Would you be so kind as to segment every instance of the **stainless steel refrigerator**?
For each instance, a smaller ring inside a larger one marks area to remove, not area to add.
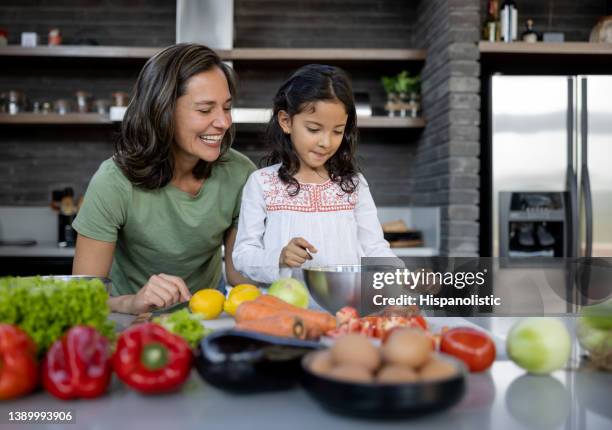
[[[516,257],[535,256],[581,257],[612,256],[612,76],[597,75],[579,76],[496,76],[491,79],[490,103],[490,171],[492,243],[493,256]]]

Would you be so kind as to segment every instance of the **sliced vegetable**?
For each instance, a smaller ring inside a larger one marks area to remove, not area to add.
[[[212,332],[213,330],[205,328],[203,324],[203,319],[201,315],[191,313],[186,309],[182,309],[180,310],[169,314],[154,318],[153,322],[158,323],[169,331],[180,336],[187,341],[191,348],[195,348],[201,339]]]
[[[496,356],[496,349],[493,341],[485,332],[469,327],[456,327],[448,330],[441,335],[440,351],[455,356],[464,362],[468,367],[471,372],[479,372],[488,369],[494,361]]]
[[[6,400],[15,398],[26,394],[34,390],[38,382],[38,369],[36,359],[36,346],[30,337],[22,330],[16,326],[8,324],[0,324],[0,400]]]
[[[160,393],[173,391],[179,388],[189,376],[191,367],[192,353],[188,343],[183,338],[168,331],[160,325],[153,323],[145,323],[133,326],[122,332],[118,340],[115,353],[113,357],[113,366],[119,378],[130,387],[142,393]]]
[[[105,393],[109,384],[111,375],[111,350],[108,340],[92,327],[80,326],[74,326],[62,338],[54,343],[48,351],[43,362],[42,379],[44,388],[54,396],[61,399],[90,398],[98,397]]]
[[[581,315],[577,322],[577,335],[580,345],[589,353],[590,361],[595,367],[606,370],[612,371],[612,298],[604,302],[582,308]]]
[[[534,318],[523,319],[515,324],[508,335],[506,344],[508,355],[517,365],[534,374],[546,374],[563,367],[569,358],[571,350],[571,340],[568,330],[562,322],[553,318]]]
[[[612,371],[612,329],[602,329],[592,323],[589,319],[581,317],[577,322],[577,336],[580,344],[589,354],[590,360],[595,367],[605,370]]]
[[[24,278],[10,278],[0,278],[0,321],[18,325],[29,335],[36,344],[39,354],[44,353],[49,346],[63,335],[67,330],[76,325],[85,325],[94,327],[103,335],[110,339],[115,338],[114,324],[107,319],[110,312],[107,304],[108,294],[103,283],[98,279],[90,280],[79,279],[68,281],[63,281],[38,277]]]
[[[354,308],[349,306],[345,306],[336,312],[336,321],[338,326],[348,322],[353,319],[358,319],[359,317],[358,311]]]
[[[604,302],[588,306],[582,308],[581,313],[583,319],[592,327],[604,330],[612,330],[612,299],[611,299]]]
[[[335,338],[350,333],[358,333],[385,341],[392,331],[398,328],[415,327],[427,330],[428,326],[426,321],[422,316],[418,315],[418,309],[414,310],[411,309],[408,313],[397,310],[390,311],[385,314],[381,315],[368,316],[360,318],[356,309],[349,307],[344,307],[336,313],[337,328],[326,332],[327,336]]]

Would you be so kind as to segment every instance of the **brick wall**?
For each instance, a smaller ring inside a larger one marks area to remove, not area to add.
[[[46,44],[48,32],[52,28],[60,28],[64,44],[85,43],[92,40],[101,45],[130,46],[164,46],[174,43],[175,37],[176,1],[171,0],[0,0],[0,27],[9,31],[9,44],[19,44],[21,32],[38,32],[41,44]]]
[[[442,253],[449,255],[478,255],[478,236],[479,136],[479,55],[476,43],[479,39],[480,5],[478,0],[432,0],[420,3],[417,38],[427,50],[428,56],[423,72],[423,108],[428,124],[418,143],[416,158],[415,187],[414,204],[419,205],[433,205],[442,207]]]
[[[419,0],[307,0],[291,1],[281,0],[235,0],[235,46],[254,47],[303,47],[328,48],[333,47],[360,48],[407,48],[415,46],[413,38],[416,22],[416,10]]]
[[[101,162],[112,154],[113,129],[105,127],[83,127],[73,126],[58,128],[56,127],[29,127],[27,131],[27,141],[24,141],[23,129],[3,128],[0,144],[0,205],[44,205],[50,202],[52,190],[70,186],[74,188],[77,196],[82,195],[91,176]]]
[[[526,19],[534,19],[534,28],[539,32],[564,32],[566,41],[588,41],[591,30],[601,16],[612,14],[612,0],[515,0],[517,5],[519,21],[519,34],[524,31]],[[482,10],[486,14],[487,0],[481,0]]]

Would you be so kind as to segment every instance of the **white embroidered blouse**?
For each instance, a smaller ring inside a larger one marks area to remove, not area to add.
[[[360,264],[360,257],[395,257],[384,238],[374,202],[364,177],[360,173],[357,189],[351,194],[346,193],[335,183],[330,180],[321,184],[300,183],[300,192],[292,197],[277,174],[280,163],[256,171],[251,174],[243,189],[237,236],[232,256],[235,268],[244,275],[257,282],[270,283],[281,277],[290,276],[292,269],[279,269],[279,260],[281,251],[293,237],[302,237],[312,244],[319,252],[312,254],[313,259],[306,262],[303,267],[343,264]]]

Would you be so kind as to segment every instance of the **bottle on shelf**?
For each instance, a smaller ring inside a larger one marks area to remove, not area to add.
[[[495,42],[500,40],[501,36],[500,24],[499,17],[499,4],[498,0],[489,0],[487,10],[487,16],[483,24],[482,32],[482,36],[483,40],[491,42]]]
[[[533,27],[533,20],[529,18],[526,22],[526,30],[522,33],[521,38],[522,41],[530,43],[534,43],[538,41],[540,39],[539,34],[539,33],[534,30]]]
[[[63,192],[59,203],[58,226],[58,246],[62,248],[75,246],[76,238],[76,234],[72,227],[72,223],[75,217],[77,209],[74,199],[74,190],[70,187],[66,187]]]
[[[514,0],[504,0],[504,1],[500,10],[501,32],[501,37],[504,42],[512,42],[517,40],[518,34],[517,35],[518,29],[518,11]]]

